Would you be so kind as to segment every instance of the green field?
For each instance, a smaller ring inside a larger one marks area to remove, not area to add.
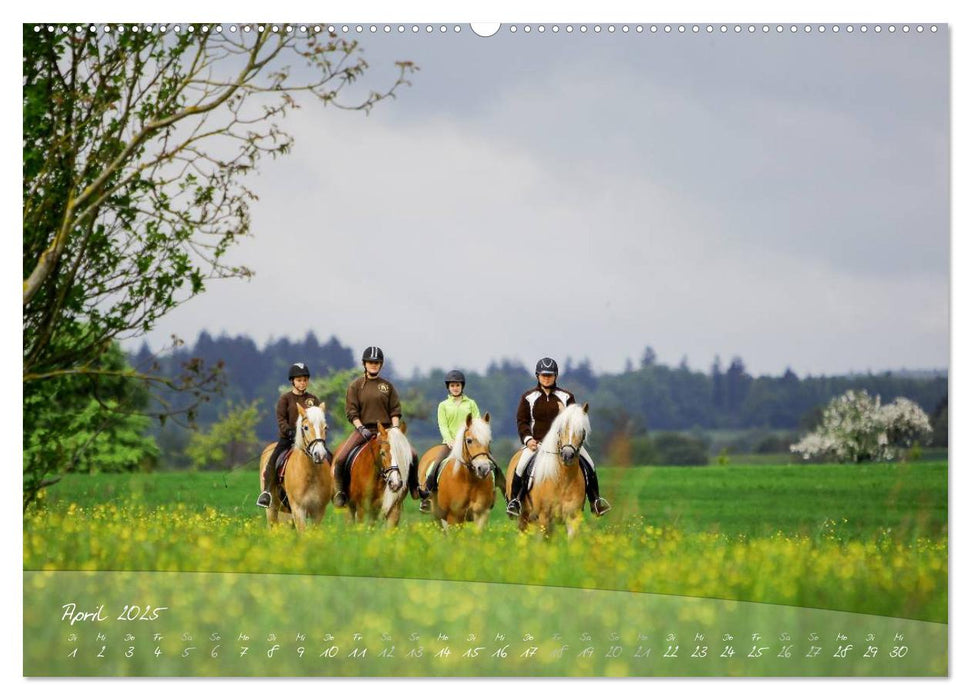
[[[176,473],[70,476],[51,488],[24,520],[24,569],[31,570],[166,571],[314,574],[533,584],[656,593],[803,606],[942,622],[947,620],[947,465],[941,461],[906,464],[755,466],[601,469],[601,489],[615,507],[603,520],[586,515],[583,530],[573,541],[566,541],[562,530],[549,541],[520,534],[498,504],[486,532],[478,534],[468,529],[444,534],[408,499],[401,527],[397,531],[347,525],[342,513],[329,508],[322,527],[302,536],[285,527],[268,533],[262,511],[254,507],[257,477],[251,473]]]

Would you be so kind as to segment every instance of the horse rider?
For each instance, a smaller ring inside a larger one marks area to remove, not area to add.
[[[353,448],[364,443],[376,434],[378,423],[386,428],[399,426],[402,414],[398,393],[392,383],[379,375],[384,363],[384,353],[378,346],[370,346],[363,352],[362,359],[364,374],[353,381],[348,387],[346,394],[345,411],[348,421],[352,423],[354,431],[339,448],[334,460],[334,490],[333,503],[338,509],[347,505],[347,489],[350,484],[344,483],[345,470],[343,463]],[[415,471],[412,467],[409,480],[416,478]],[[413,455],[413,468],[417,457]]]
[[[310,377],[310,372],[306,364],[297,361],[289,369],[288,376],[292,389],[281,395],[276,407],[276,417],[280,436],[277,444],[263,471],[263,482],[265,489],[257,498],[257,505],[267,509],[271,503],[270,488],[275,481],[276,461],[283,452],[293,446],[298,415],[298,404],[305,409],[320,405],[319,399],[313,394],[306,391]]]
[[[523,475],[528,465],[535,457],[538,446],[548,432],[553,421],[561,409],[576,402],[573,394],[557,385],[558,369],[557,363],[552,358],[546,357],[538,360],[535,371],[538,384],[522,394],[517,411],[517,423],[520,440],[525,447],[515,470],[511,487],[510,499],[506,513],[517,518],[521,513],[521,500],[525,496]],[[598,481],[592,459],[585,448],[581,446],[579,459],[586,486],[586,492],[593,514],[601,516],[611,509],[610,503],[600,496]]]
[[[444,381],[449,394],[438,406],[438,424],[443,443],[426,472],[425,485],[418,491],[422,498],[419,507],[420,512],[427,513],[431,510],[431,492],[435,490],[434,486],[437,482],[435,476],[439,466],[452,450],[456,438],[460,430],[464,429],[467,416],[471,415],[474,419],[481,416],[476,402],[464,393],[466,378],[460,370],[452,370],[446,374]]]

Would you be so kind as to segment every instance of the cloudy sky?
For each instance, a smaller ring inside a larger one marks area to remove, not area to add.
[[[949,364],[949,81],[948,31],[854,33],[768,31],[691,32],[609,31],[553,31],[534,26],[485,38],[463,31],[383,33],[359,35],[372,69],[364,83],[381,86],[393,77],[393,60],[410,59],[421,67],[395,101],[380,104],[369,116],[308,105],[285,122],[297,141],[292,155],[260,166],[251,237],[235,249],[232,260],[255,269],[253,281],[222,281],[165,318],[147,340],[159,347],[172,332],[192,342],[199,331],[249,335],[262,344],[272,337],[336,336],[358,354],[366,345],[380,344],[399,372],[438,367],[484,368],[492,359],[588,358],[598,370],[617,371],[651,345],[662,362],[708,369],[714,357],[741,356],[752,373],[834,373],[902,368],[943,368]],[[305,290],[289,280],[304,273],[313,279],[311,321],[294,300]]]

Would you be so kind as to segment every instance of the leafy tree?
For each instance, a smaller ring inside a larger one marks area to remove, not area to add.
[[[257,439],[255,428],[259,417],[258,400],[245,405],[230,404],[222,417],[207,430],[193,433],[186,450],[192,466],[197,469],[232,469],[257,462],[263,443]]]
[[[118,472],[152,468],[158,452],[153,440],[145,436],[150,419],[141,413],[149,399],[144,385],[125,376],[127,364],[118,344],[112,344],[95,364],[102,373],[60,376],[43,383],[25,384],[23,400],[24,413],[23,460],[23,506],[25,510],[33,502],[41,488],[54,484],[67,472]]]
[[[370,91],[352,104],[340,99],[345,88],[361,78],[367,67],[358,44],[335,35],[280,26],[226,28],[203,25],[162,26],[120,25],[109,27],[23,25],[23,365],[25,434],[40,430],[26,400],[69,387],[85,388],[62,378],[100,375],[143,379],[169,391],[190,391],[195,400],[175,405],[163,390],[164,403],[154,407],[157,415],[193,410],[218,377],[195,358],[187,360],[176,380],[153,372],[157,367],[106,369],[100,359],[112,342],[145,334],[165,313],[203,291],[209,279],[249,277],[249,268],[228,264],[225,257],[234,242],[250,233],[250,204],[256,197],[247,180],[263,157],[287,154],[293,140],[278,124],[303,94],[334,107],[366,111],[395,92],[415,67],[399,61],[397,78],[383,91]],[[25,503],[50,471],[25,459]]]
[[[395,92],[413,66],[399,62],[399,78],[384,92],[372,92],[355,105],[338,102],[341,90],[362,76],[367,66],[357,45],[332,35],[267,28],[249,31],[194,25],[179,28],[118,26],[107,32],[89,28],[47,31],[45,26],[24,25],[23,196],[24,266],[24,381],[39,379],[66,368],[80,368],[97,355],[105,340],[147,332],[162,315],[203,290],[208,279],[250,276],[250,269],[225,263],[225,254],[250,228],[249,204],[257,197],[244,180],[263,156],[279,156],[291,150],[292,138],[275,123],[297,105],[294,95],[307,94],[326,104],[364,111]],[[50,339],[67,332],[78,340],[70,357],[58,352]],[[303,64],[293,72],[288,63]]]
[[[881,405],[879,396],[872,398],[864,391],[850,390],[830,402],[823,411],[822,421],[818,429],[790,447],[791,451],[799,453],[806,459],[819,457],[836,459],[841,462],[888,461],[896,457],[900,448],[913,446],[929,439],[932,433],[931,425],[926,413],[914,402],[904,398],[896,398],[892,404]]]

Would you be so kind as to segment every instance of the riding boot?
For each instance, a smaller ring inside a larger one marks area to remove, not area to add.
[[[507,515],[518,518],[521,514],[521,491],[523,487],[524,477],[514,472],[510,492],[511,498],[507,506],[506,511]]]
[[[257,504],[259,507],[268,508],[272,502],[272,497],[270,492],[275,474],[275,460],[271,457],[264,469],[263,478],[264,489],[258,497]],[[274,450],[274,455],[277,453]]]
[[[611,505],[603,498],[599,494],[599,484],[595,469],[582,458],[580,460],[581,470],[584,476],[586,484],[586,494],[590,504],[591,510],[598,517],[603,515],[611,509]]]
[[[332,498],[332,502],[336,508],[344,508],[347,504],[347,495],[345,489],[344,468],[344,464],[336,464],[334,470],[334,494]]]

